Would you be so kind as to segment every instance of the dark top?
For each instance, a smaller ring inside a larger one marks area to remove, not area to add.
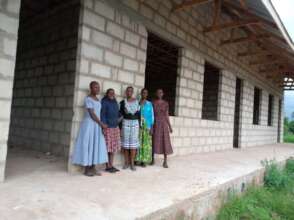
[[[101,121],[105,124],[110,128],[116,128],[118,125],[118,121],[120,116],[119,107],[117,101],[114,99],[109,99],[108,97],[104,97],[101,102],[102,106],[101,111]]]
[[[140,120],[140,111],[138,111],[134,114],[126,113],[125,106],[125,102],[123,99],[120,103],[120,113],[123,117],[124,119],[133,120]]]

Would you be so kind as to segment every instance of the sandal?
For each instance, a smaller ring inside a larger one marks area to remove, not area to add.
[[[124,169],[128,169],[130,167],[128,166],[130,165],[126,164],[121,168]]]
[[[131,165],[130,168],[132,171],[136,171],[136,167],[133,165]]]
[[[164,169],[165,168],[169,168],[168,167],[166,160],[163,164]]]
[[[111,173],[112,173],[116,172],[113,167],[109,168],[106,168],[105,171]]]
[[[84,174],[86,176],[90,177],[94,176],[94,174],[92,170],[86,168]]]
[[[97,170],[96,170],[95,166],[92,170],[93,174],[96,176],[102,176],[101,172],[100,172]]]
[[[115,172],[119,172],[120,170],[115,167],[112,167],[112,168]]]

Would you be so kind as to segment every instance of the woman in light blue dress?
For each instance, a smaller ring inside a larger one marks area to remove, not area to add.
[[[107,163],[108,160],[106,144],[102,130],[108,127],[100,121],[101,104],[97,96],[99,94],[100,88],[98,82],[94,81],[90,83],[90,89],[91,93],[85,99],[85,106],[86,110],[84,118],[81,124],[80,129],[75,145],[72,161],[73,164],[80,165],[85,167],[85,175],[87,176],[102,175],[95,170],[95,165]]]

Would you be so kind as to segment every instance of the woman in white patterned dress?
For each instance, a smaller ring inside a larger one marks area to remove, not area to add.
[[[139,146],[139,131],[140,109],[139,101],[134,98],[133,99],[133,94],[134,90],[133,87],[128,87],[126,90],[126,98],[122,101],[120,103],[120,112],[123,117],[122,126],[122,145],[124,152],[125,163],[123,167],[123,169],[127,169],[129,166],[134,172],[136,169],[134,163],[136,152]]]

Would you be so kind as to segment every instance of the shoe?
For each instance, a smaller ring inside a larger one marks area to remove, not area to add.
[[[97,171],[95,167],[93,167],[92,166],[91,171],[93,174],[93,175],[98,176],[102,176],[102,175],[98,170]]]
[[[119,172],[120,170],[115,167],[112,167],[112,168],[115,172]]]
[[[91,170],[85,170],[84,175],[89,177],[93,177],[94,176],[94,172]]]
[[[130,165],[126,164],[121,168],[124,169],[128,169],[130,167],[128,166]]]
[[[132,171],[136,171],[136,167],[133,165],[131,165],[130,168]]]
[[[105,171],[111,173],[112,173],[116,172],[113,167],[109,168],[106,168]]]
[[[141,165],[141,167],[145,168],[146,166],[146,164],[142,162]]]
[[[168,168],[167,162],[164,162],[163,165],[164,168]]]

